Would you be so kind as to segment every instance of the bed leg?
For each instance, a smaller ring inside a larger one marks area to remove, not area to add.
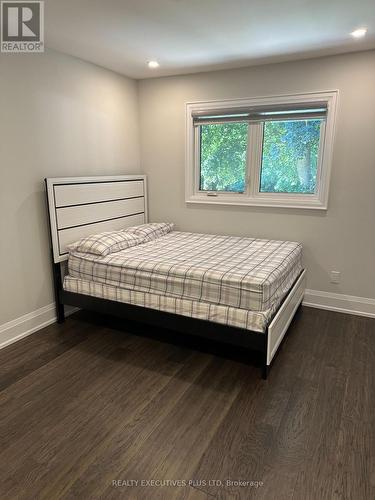
[[[56,305],[57,323],[60,324],[64,323],[65,321],[65,316],[64,305],[60,303],[57,302]]]
[[[267,329],[264,338],[264,344],[262,356],[262,379],[265,380],[267,379],[269,369],[269,365],[267,363],[268,342],[268,327]]]
[[[62,288],[62,281],[60,263],[53,263],[54,290],[56,309],[57,323],[59,324],[64,323],[65,319],[65,315],[64,306],[60,301],[60,291]]]

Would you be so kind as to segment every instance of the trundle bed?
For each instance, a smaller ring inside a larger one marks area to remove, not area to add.
[[[147,181],[145,175],[73,178],[49,178],[45,180],[48,204],[55,297],[58,322],[64,322],[64,304],[114,315],[133,320],[258,351],[263,355],[262,375],[265,379],[272,360],[303,297],[305,286],[305,271],[301,265],[302,249],[300,243],[174,231],[172,224],[147,224]],[[107,244],[115,231],[121,247],[111,245],[112,251],[101,253],[97,251],[103,241]],[[123,237],[131,242],[128,247],[121,246]],[[94,236],[106,232],[111,234],[98,237]],[[83,246],[74,243],[83,240]],[[87,249],[87,240],[91,246]]]

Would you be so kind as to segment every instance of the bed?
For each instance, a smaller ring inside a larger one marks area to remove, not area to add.
[[[64,321],[64,305],[73,305],[155,325],[259,351],[263,358],[262,374],[265,379],[272,360],[303,297],[305,282],[305,272],[302,266],[302,246],[296,242],[281,241],[176,231],[172,224],[147,224],[147,181],[145,176],[117,176],[109,177],[46,179],[46,185],[51,235],[51,248],[58,322]],[[111,231],[135,235],[138,241],[130,246],[102,256],[72,245],[75,241],[88,236]]]

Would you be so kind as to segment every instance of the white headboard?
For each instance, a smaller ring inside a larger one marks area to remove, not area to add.
[[[107,231],[119,230],[129,226],[147,223],[147,194],[146,175],[129,175],[128,176],[49,178],[45,179],[46,185],[53,255],[54,263],[63,262],[68,256],[66,246],[86,236]]]

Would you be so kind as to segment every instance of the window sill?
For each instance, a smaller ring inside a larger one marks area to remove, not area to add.
[[[327,210],[327,206],[320,201],[317,197],[309,200],[303,199],[280,198],[273,197],[272,199],[263,197],[256,198],[244,197],[240,195],[240,199],[233,196],[217,195],[219,196],[193,195],[185,200],[187,204],[200,204],[242,206],[247,206],[275,208],[301,209],[314,210]]]

